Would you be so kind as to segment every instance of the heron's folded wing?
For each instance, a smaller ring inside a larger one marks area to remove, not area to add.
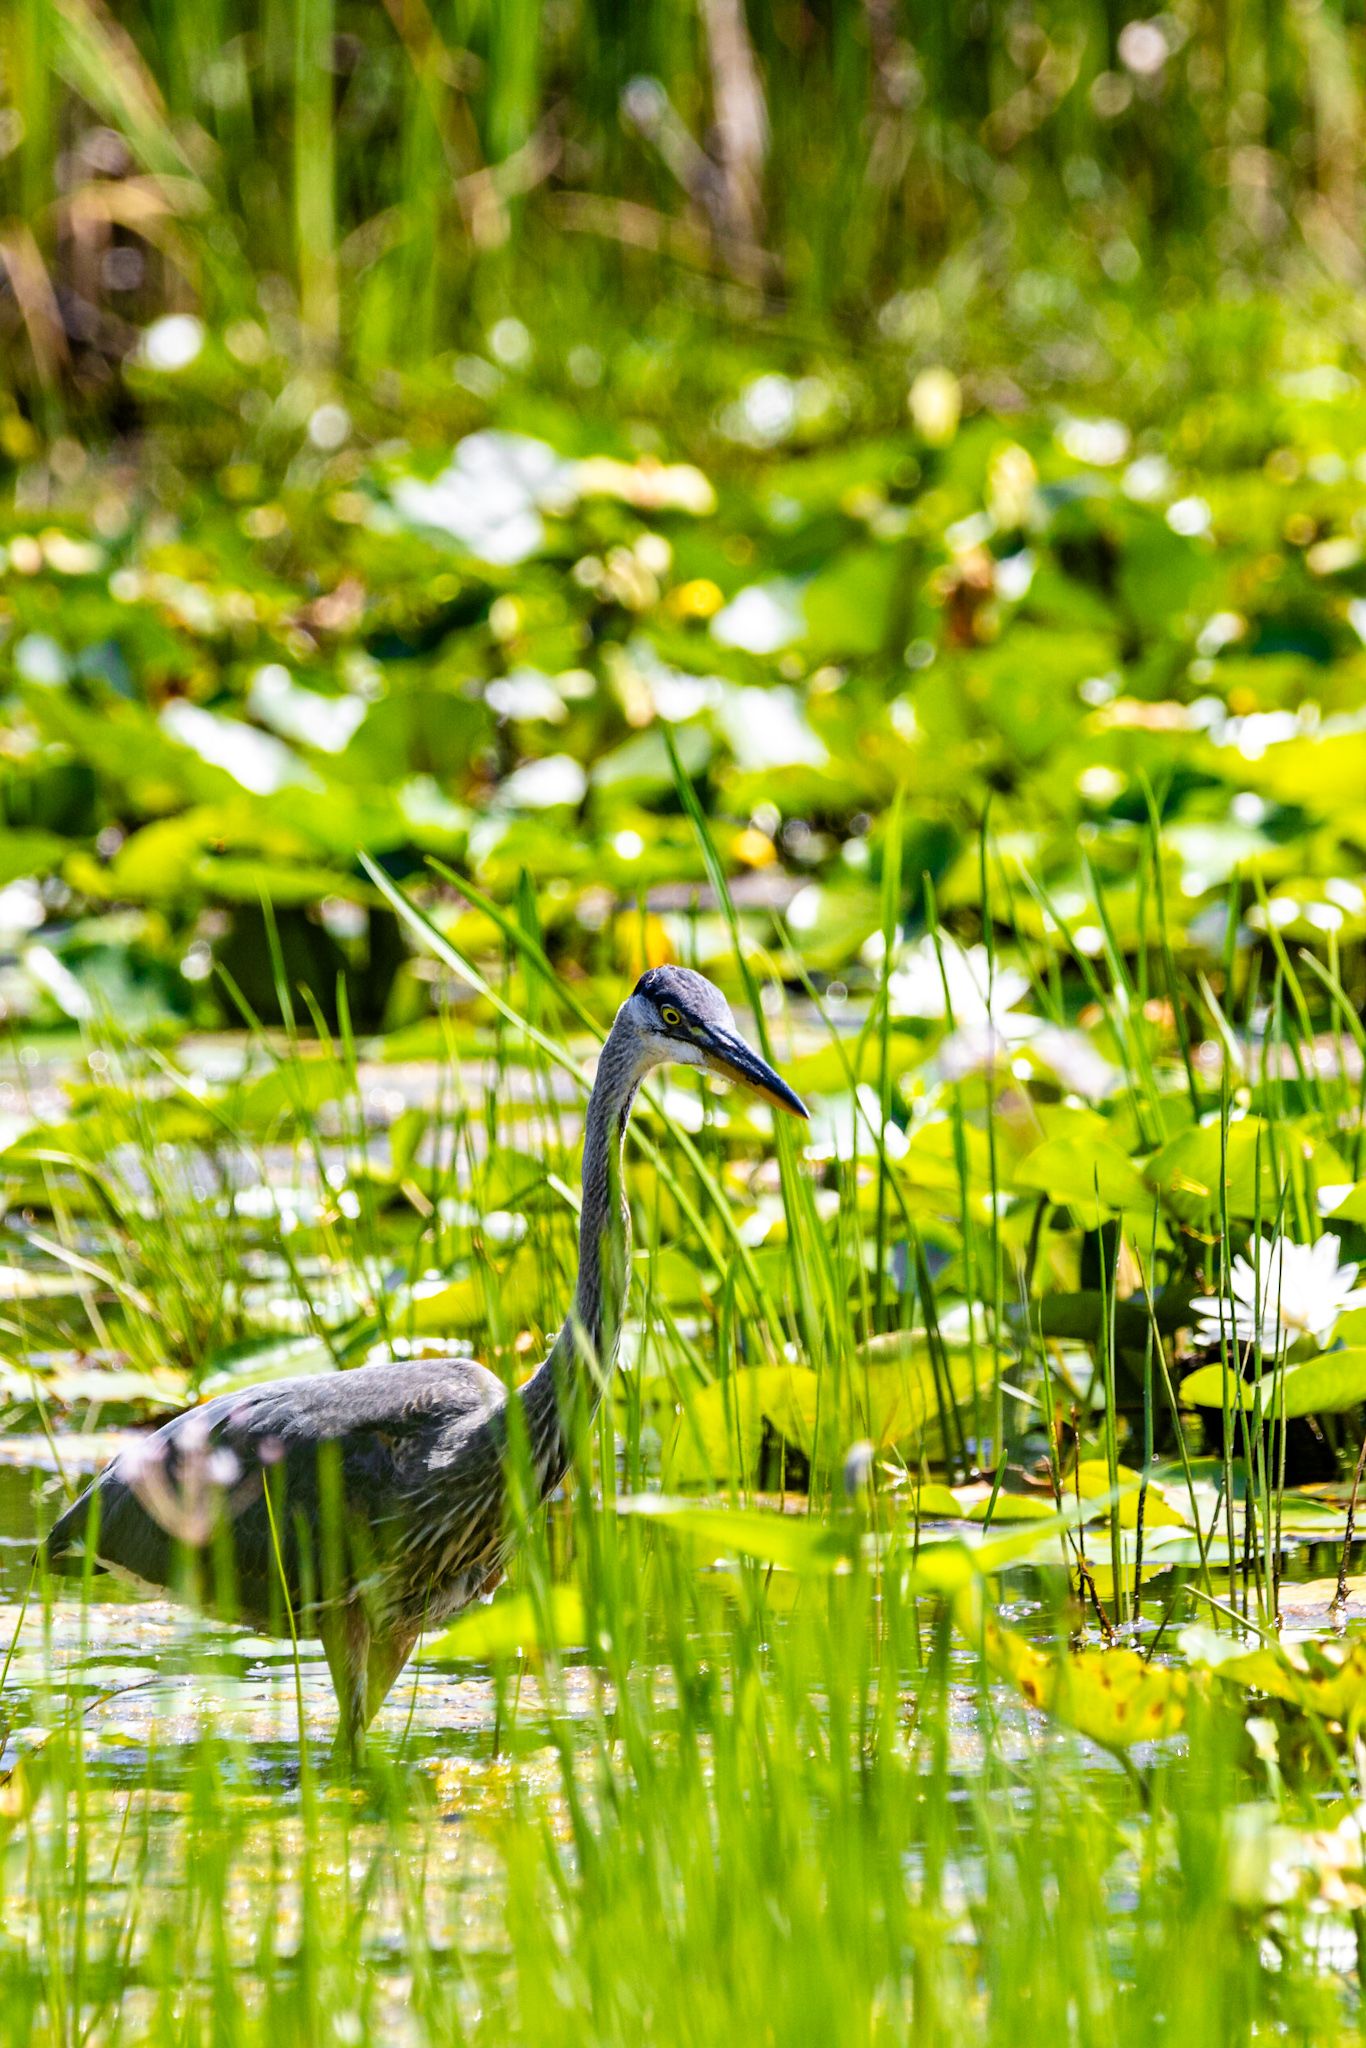
[[[235,1598],[249,1619],[280,1610],[286,1589],[291,1603],[316,1597],[325,1583],[338,1577],[348,1585],[381,1568],[423,1486],[434,1448],[498,1420],[506,1397],[500,1381],[472,1361],[424,1360],[386,1362],[343,1373],[268,1383],[219,1397],[172,1419],[121,1454],[54,1526],[43,1547],[58,1570],[76,1546],[92,1549],[94,1561],[155,1587],[169,1586],[183,1550],[213,1547],[217,1531],[230,1533]]]

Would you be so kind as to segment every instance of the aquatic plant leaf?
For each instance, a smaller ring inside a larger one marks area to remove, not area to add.
[[[63,1763],[70,1764],[66,1745],[53,1731],[28,1740],[23,1747],[10,1750],[7,1757],[0,1752],[0,1841],[14,1828],[29,1819],[49,1782],[60,1773]]]
[[[582,1595],[577,1585],[557,1584],[549,1589],[548,1598],[542,1601],[526,1590],[468,1608],[447,1630],[421,1647],[424,1661],[466,1660],[497,1661],[520,1655],[534,1657],[548,1651],[581,1647],[587,1638]]]
[[[941,1408],[957,1409],[971,1398],[975,1376],[978,1387],[990,1384],[991,1358],[984,1348],[975,1358],[964,1350],[945,1351],[937,1365],[925,1338],[907,1334],[866,1346],[848,1374],[820,1374],[802,1366],[749,1367],[687,1395],[665,1458],[665,1482],[678,1487],[753,1477],[766,1433],[809,1459],[817,1452],[836,1463],[853,1440],[866,1437],[879,1447],[918,1447],[939,1430]]]
[[[1162,1482],[1150,1477],[1145,1495],[1142,1474],[1124,1465],[1117,1467],[1118,1517],[1121,1528],[1134,1529],[1138,1527],[1140,1504],[1145,1528],[1189,1526],[1187,1519],[1169,1501]],[[1111,1494],[1112,1482],[1107,1461],[1103,1459],[1086,1459],[1079,1462],[1068,1484],[1068,1490],[1074,1489],[1087,1501]]]
[[[976,1500],[960,1511],[971,1521],[985,1523],[990,1519],[990,1525],[1044,1521],[1052,1518],[1056,1512],[1056,1504],[1051,1497],[1007,1492],[1003,1490],[997,1494],[994,1503],[990,1500]]]
[[[959,1519],[968,1511],[953,1489],[940,1483],[926,1481],[917,1488],[912,1497],[911,1504],[913,1519]]]
[[[1094,1220],[1097,1202],[1109,1210],[1151,1210],[1153,1198],[1139,1171],[1116,1145],[1100,1139],[1083,1140],[1060,1137],[1044,1141],[1016,1167],[1014,1177],[1018,1186],[1046,1194],[1052,1202],[1072,1206],[1084,1217]]]
[[[267,1335],[251,1338],[216,1352],[203,1365],[198,1380],[198,1394],[204,1399],[277,1378],[323,1373],[336,1369],[334,1359],[324,1339],[311,1335]]]
[[[1031,1515],[1024,1521],[997,1534],[994,1526],[979,1533],[975,1526],[960,1537],[913,1549],[908,1566],[908,1586],[925,1590],[956,1591],[971,1577],[987,1578],[1018,1565],[1056,1565],[1060,1555],[1058,1539],[1077,1527],[1081,1518],[1075,1506],[1042,1519]],[[960,1571],[950,1563],[951,1552],[966,1561],[967,1571]],[[933,1580],[925,1581],[919,1576],[928,1559],[932,1564]]]
[[[1350,1809],[1333,1826],[1314,1828],[1288,1823],[1276,1801],[1240,1804],[1224,1814],[1224,1852],[1227,1892],[1232,1903],[1246,1913],[1272,1909],[1283,1916],[1289,1904],[1308,1905],[1326,1914],[1359,1913],[1366,1904],[1366,1890],[1363,1886],[1363,1840],[1360,1814]],[[1268,1721],[1256,1728],[1258,1751],[1274,1759],[1280,1747],[1275,1726]]]
[[[827,1389],[828,1417],[831,1426],[846,1443],[855,1436],[864,1435],[880,1446],[915,1447],[939,1421],[941,1399],[950,1410],[971,1400],[974,1386],[985,1387],[991,1383],[992,1360],[985,1346],[974,1356],[965,1350],[944,1350],[937,1364],[926,1340],[900,1346],[900,1355],[890,1357],[866,1346],[835,1400]]]
[[[1234,1639],[1202,1624],[1183,1630],[1179,1646],[1192,1667],[1210,1671],[1221,1683],[1279,1699],[1303,1712],[1342,1724],[1352,1736],[1366,1723],[1366,1641],[1345,1639],[1326,1641],[1299,1639],[1282,1643],[1265,1642],[1249,1650]]]
[[[534,1313],[543,1293],[543,1278],[534,1259],[519,1251],[504,1263],[447,1280],[422,1281],[396,1290],[385,1302],[385,1315],[389,1330],[409,1337],[472,1329],[486,1322],[491,1297],[496,1297],[500,1314],[511,1327],[520,1329]]]
[[[1032,1318],[1044,1336],[1098,1344],[1111,1318],[1120,1350],[1143,1350],[1150,1325],[1149,1303],[1142,1294],[1115,1303],[1098,1288],[1071,1292],[1047,1293],[1032,1307]],[[1151,1313],[1163,1335],[1190,1324],[1189,1297],[1184,1289],[1170,1289],[1154,1297]],[[1025,1320],[1018,1311],[1008,1311],[1014,1324],[1021,1327]]]
[[[53,833],[38,830],[16,831],[6,829],[0,836],[0,888],[20,878],[43,876],[57,869],[68,843]]]
[[[1366,1400],[1366,1347],[1343,1347],[1288,1369],[1285,1375],[1286,1414],[1292,1415],[1346,1412]]]
[[[955,1537],[922,1542],[909,1549],[898,1540],[886,1548],[862,1534],[852,1520],[840,1526],[819,1522],[809,1515],[721,1507],[656,1495],[641,1495],[618,1501],[618,1512],[657,1521],[721,1556],[743,1556],[788,1572],[820,1575],[849,1569],[862,1550],[891,1564],[894,1559],[906,1593],[954,1595],[979,1576],[1013,1562],[1022,1547],[1018,1536],[975,1547]],[[1036,1534],[1031,1528],[1025,1541],[1032,1544]]]
[[[820,1403],[819,1376],[807,1367],[785,1366],[749,1367],[690,1392],[683,1401],[664,1461],[665,1481],[670,1486],[706,1485],[718,1480],[745,1479],[755,1470],[766,1426],[784,1443],[808,1458],[813,1454]]]
[[[1040,1649],[986,1611],[973,1591],[961,1597],[955,1609],[960,1628],[980,1647],[988,1668],[1014,1685],[1026,1702],[1109,1749],[1120,1750],[1179,1732],[1184,1724],[1192,1682],[1187,1672],[1147,1662],[1133,1650],[1117,1649],[1048,1652]]]
[[[268,1127],[291,1115],[304,1115],[347,1094],[352,1080],[343,1062],[329,1057],[304,1058],[274,1067],[241,1085],[226,1098],[235,1119],[246,1129],[257,1130]]]
[[[1287,1366],[1280,1375],[1266,1365],[1259,1381],[1248,1381],[1220,1362],[1196,1369],[1181,1382],[1180,1395],[1183,1405],[1222,1409],[1224,1405],[1250,1412],[1260,1403],[1263,1416],[1300,1417],[1304,1415],[1347,1412],[1366,1401],[1366,1347],[1351,1347],[1329,1352],[1302,1364]]]
[[[1334,1222],[1366,1223],[1366,1180],[1347,1183],[1335,1187],[1330,1184],[1319,1188],[1320,1213]]]
[[[1310,1131],[1306,1120],[1274,1126],[1262,1118],[1249,1116],[1229,1124],[1225,1140],[1217,1121],[1188,1128],[1159,1149],[1147,1162],[1144,1178],[1175,1216],[1184,1221],[1211,1221],[1221,1214],[1225,1201],[1229,1215],[1239,1218],[1275,1215],[1281,1191],[1277,1169],[1312,1176],[1315,1184],[1338,1186],[1351,1180],[1350,1171],[1334,1147]],[[1221,1180],[1226,1190],[1221,1200]]]
[[[1359,1621],[1366,1617],[1366,1576],[1352,1575],[1344,1581],[1345,1600],[1339,1603],[1339,1581],[1335,1578],[1290,1582],[1283,1582],[1280,1591],[1279,1610],[1282,1626],[1301,1631],[1313,1628],[1335,1629],[1348,1620]]]
[[[740,1555],[794,1572],[824,1573],[849,1567],[857,1553],[858,1537],[854,1528],[834,1528],[806,1515],[725,1508],[658,1495],[637,1495],[617,1500],[617,1513],[658,1522],[719,1555]]]
[[[143,1371],[134,1367],[102,1366],[84,1363],[82,1354],[47,1365],[41,1372],[0,1359],[0,1391],[13,1401],[32,1400],[36,1395],[67,1408],[109,1405],[147,1411],[169,1411],[183,1405],[187,1392],[184,1378],[168,1371]]]

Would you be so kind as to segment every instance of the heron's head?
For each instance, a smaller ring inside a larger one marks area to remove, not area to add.
[[[683,967],[663,966],[650,969],[642,976],[624,1008],[625,1019],[640,1046],[648,1066],[672,1062],[706,1067],[779,1109],[804,1119],[809,1114],[799,1097],[740,1036],[730,1006],[719,990],[702,975]]]

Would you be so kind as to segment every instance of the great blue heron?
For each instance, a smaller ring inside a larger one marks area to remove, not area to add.
[[[652,1068],[670,1062],[709,1068],[787,1112],[806,1117],[800,1098],[742,1041],[725,998],[705,977],[678,967],[648,970],[619,1011],[602,1050],[585,1124],[577,1286],[573,1306],[545,1360],[511,1401],[502,1380],[473,1360],[428,1357],[380,1362],[337,1374],[289,1379],[219,1396],[177,1417],[119,1455],[55,1523],[43,1548],[60,1570],[106,1570],[151,1589],[180,1588],[187,1557],[200,1556],[195,1595],[211,1610],[271,1635],[320,1635],[339,1700],[338,1751],[353,1759],[423,1627],[438,1625],[498,1584],[511,1539],[509,1483],[519,1453],[534,1500],[544,1500],[568,1470],[574,1404],[592,1415],[615,1361],[628,1271],[629,1213],[621,1187],[621,1144],[639,1085]]]

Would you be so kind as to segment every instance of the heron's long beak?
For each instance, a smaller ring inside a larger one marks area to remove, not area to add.
[[[704,1064],[713,1071],[748,1090],[775,1108],[805,1120],[809,1114],[801,1099],[762,1058],[738,1037],[712,1032],[702,1047]]]

